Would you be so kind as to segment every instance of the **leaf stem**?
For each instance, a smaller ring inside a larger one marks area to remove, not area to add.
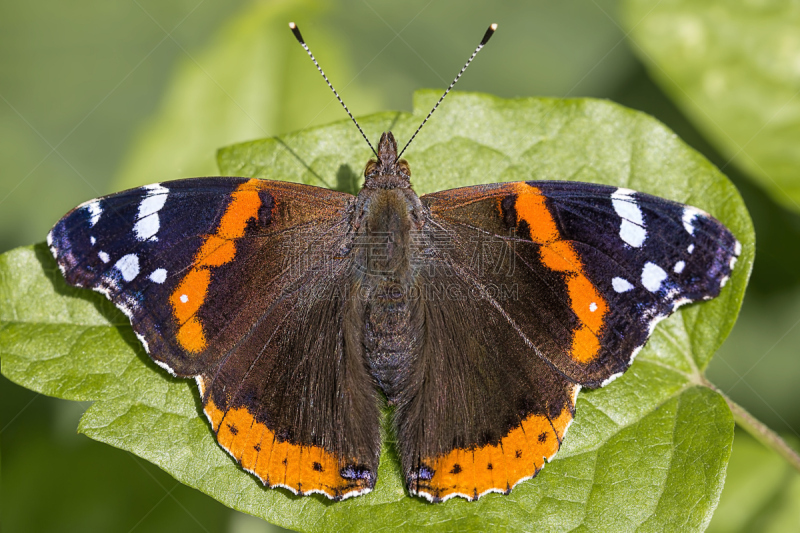
[[[784,440],[775,432],[759,420],[721,391],[703,376],[703,384],[720,394],[726,401],[733,414],[735,422],[752,436],[768,448],[776,452],[782,457],[796,470],[800,473],[800,455]]]

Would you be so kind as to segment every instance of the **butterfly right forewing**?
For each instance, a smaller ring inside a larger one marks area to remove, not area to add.
[[[533,342],[542,356],[567,377],[583,386],[596,387],[623,373],[651,333],[656,323],[686,303],[716,297],[727,281],[742,247],[726,227],[700,209],[626,189],[586,183],[535,181],[475,186],[422,196],[436,219],[448,224],[461,243],[451,255],[456,262],[468,263],[468,242],[482,239],[497,255],[510,248],[515,256],[514,277],[523,297],[509,300],[503,308],[519,327],[519,332]],[[486,270],[478,277],[485,283],[501,284],[509,280]],[[524,294],[525,287],[542,282],[548,287]]]

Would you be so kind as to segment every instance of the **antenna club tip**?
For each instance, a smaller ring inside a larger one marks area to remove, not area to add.
[[[489,26],[489,27],[483,37],[480,44],[482,46],[486,45],[489,40],[496,30],[498,26],[498,23],[494,23]]]
[[[289,22],[289,27],[293,33],[298,42],[302,44],[305,44],[304,40],[297,26],[294,22]]]

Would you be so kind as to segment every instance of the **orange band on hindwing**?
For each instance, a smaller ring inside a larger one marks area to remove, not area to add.
[[[604,320],[608,310],[608,304],[587,276],[583,264],[570,242],[562,240],[555,221],[545,202],[545,198],[539,189],[524,182],[513,184],[514,192],[517,196],[514,206],[517,214],[517,224],[523,221],[527,224],[532,241],[541,245],[539,252],[543,264],[548,268],[565,274],[571,309],[580,321],[580,325],[573,333],[570,355],[579,362],[585,364],[590,362],[598,356],[601,347],[599,338],[604,325]]]
[[[340,473],[345,464],[320,446],[304,446],[278,440],[275,434],[264,424],[257,421],[245,407],[233,408],[226,411],[220,410],[209,396],[203,409],[211,422],[219,443],[228,452],[247,470],[259,477],[264,484],[271,487],[282,486],[297,494],[320,492],[335,500],[349,495],[370,491],[372,485],[366,480],[344,479]]]
[[[414,492],[428,496],[434,501],[444,500],[457,495],[474,499],[488,492],[507,492],[522,480],[535,476],[549,459],[558,451],[562,437],[573,418],[571,405],[567,404],[557,418],[552,421],[545,415],[530,414],[518,427],[513,429],[497,444],[471,449],[456,449],[445,455],[435,458],[427,458],[423,460],[426,466],[434,472],[430,480],[420,481]]]
[[[257,219],[261,201],[259,194],[259,180],[252,179],[240,184],[232,194],[232,199],[226,209],[214,234],[207,235],[195,257],[193,264],[171,295],[170,300],[174,317],[178,325],[177,340],[184,349],[192,353],[199,353],[207,347],[207,341],[203,327],[196,314],[205,302],[212,275],[212,268],[221,266],[232,261],[237,253],[235,240],[242,237],[250,220]]]

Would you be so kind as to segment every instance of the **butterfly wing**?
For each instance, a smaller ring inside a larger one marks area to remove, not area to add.
[[[417,291],[423,296],[424,336],[418,356],[405,374],[395,413],[401,459],[409,492],[439,503],[456,495],[473,500],[491,491],[507,493],[518,482],[534,476],[557,451],[574,414],[575,398],[580,387],[551,367],[519,334],[514,323],[499,309],[504,303],[503,288],[492,289],[473,278],[470,270],[445,259],[417,276]]]
[[[343,323],[348,298],[337,292],[348,280],[348,212],[353,196],[305,185],[237,178],[196,178],[135,189],[88,202],[67,214],[52,230],[47,240],[68,283],[101,291],[130,317],[133,328],[154,361],[178,377],[194,377],[199,385],[205,411],[221,445],[245,467],[271,486],[284,486],[297,493],[321,492],[335,499],[366,492],[374,486],[379,449],[378,410],[371,379],[360,364],[358,348],[346,350]]]
[[[474,246],[463,246],[464,241],[481,242],[484,260],[502,256],[504,247],[512,250],[515,261],[501,276],[484,268],[477,277],[497,284],[513,276],[521,290],[536,282],[548,286],[508,302],[504,308],[550,364],[575,383],[594,388],[621,374],[629,365],[658,322],[684,304],[717,296],[729,277],[742,247],[726,227],[708,214],[696,208],[626,189],[586,183],[534,181],[470,187],[423,196],[435,218],[445,221],[461,245],[454,248],[453,261],[467,261],[464,250],[477,254]],[[526,317],[535,312],[536,321]]]
[[[457,495],[473,499],[489,491],[509,491],[518,481],[531,477],[556,453],[573,415],[575,399],[579,386],[598,387],[621,375],[648,338],[656,323],[684,303],[715,297],[729,277],[741,247],[725,226],[700,210],[641,193],[606,186],[564,182],[521,182],[470,187],[422,196],[421,201],[431,210],[426,238],[439,253],[419,258],[418,291],[425,296],[425,340],[408,382],[410,386],[426,376],[435,376],[436,385],[404,395],[396,412],[401,454],[410,491],[436,501]]]

